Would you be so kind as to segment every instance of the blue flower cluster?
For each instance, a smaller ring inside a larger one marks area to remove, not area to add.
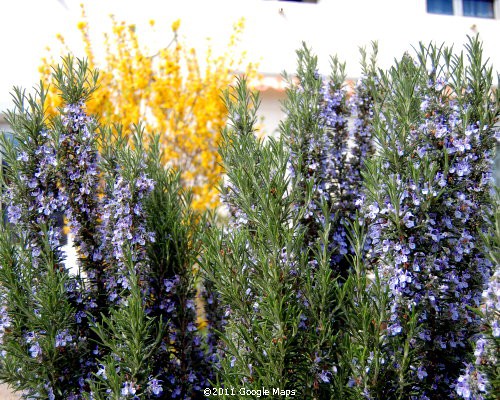
[[[349,159],[349,145],[350,133],[348,128],[349,108],[345,87],[335,88],[332,84],[328,83],[323,86],[323,101],[320,116],[320,120],[324,130],[324,135],[319,150],[319,157],[312,154],[312,159],[320,160],[321,166],[319,177],[318,188],[313,187],[313,191],[324,195],[324,199],[328,202],[331,219],[337,222],[334,227],[330,244],[335,249],[332,262],[340,264],[348,252],[349,247],[345,224],[347,218],[352,217],[351,212],[355,197],[359,194],[359,188],[352,175],[353,171]],[[322,212],[318,209],[315,213],[317,218],[323,219]],[[346,272],[339,269],[338,273]]]
[[[500,273],[499,266],[495,264],[495,270],[488,282],[488,284],[482,294],[482,298],[484,306],[484,315],[486,321],[491,328],[493,337],[498,338],[500,337],[500,322],[499,318],[500,310]]]
[[[457,382],[455,386],[456,393],[461,397],[468,400],[487,400],[487,389],[489,385],[487,378],[475,367],[471,364],[466,364],[465,373],[459,377]]]
[[[353,253],[348,237],[349,226],[361,205],[363,184],[360,172],[366,158],[374,151],[371,138],[372,99],[364,77],[357,86],[354,94],[350,99],[344,81],[343,65],[333,58],[331,81],[324,82],[316,71],[314,81],[304,76],[294,95],[301,99],[298,104],[302,111],[296,123],[295,110],[290,110],[290,152],[288,166],[289,172],[299,191],[304,192],[311,187],[311,196],[303,196],[295,201],[295,212],[304,212],[299,225],[305,230],[304,244],[305,249],[313,250],[318,246],[328,246],[329,261],[333,272],[332,278],[342,281],[347,278],[350,268],[349,256]],[[324,347],[316,349],[316,354],[310,367],[317,383],[327,384],[332,381],[336,362],[327,341],[322,343]],[[294,261],[300,258],[283,249],[282,258],[286,269],[299,279],[307,274],[307,281],[315,282],[312,287],[319,285],[318,261],[314,251],[307,252],[309,258],[306,271],[298,271]],[[306,334],[318,323],[310,297],[303,287],[297,287],[296,300],[303,311],[300,316],[299,328]],[[322,233],[330,224],[328,243],[319,243]],[[296,126],[303,121],[311,122],[311,126]],[[350,127],[350,119],[354,116],[355,124]],[[303,69],[310,69],[313,65],[308,65]],[[319,342],[323,341],[317,331]]]
[[[159,300],[151,311],[153,315],[161,315],[162,319],[167,320],[167,335],[163,338],[160,350],[155,357],[155,374],[162,383],[162,390],[169,394],[170,398],[189,399],[195,398],[209,384],[209,380],[214,379],[212,367],[213,357],[216,351],[216,340],[211,336],[207,336],[198,328],[196,305],[194,300],[195,294],[193,290],[185,294],[186,282],[182,282],[178,274],[170,279],[165,279],[160,293],[158,293]],[[151,391],[160,384],[151,382]],[[207,329],[207,335],[213,335],[210,325]]]
[[[5,332],[9,330],[10,329],[12,325],[12,321],[10,317],[6,306],[2,305],[0,309],[0,344],[1,346],[4,342],[4,338]],[[5,357],[6,353],[5,350],[1,350],[0,353],[0,357]],[[4,301],[2,301],[2,304],[4,304]]]
[[[10,171],[4,198],[7,206],[7,218],[10,223],[6,230],[10,235],[12,253],[10,261],[2,266],[11,277],[16,276],[16,287],[7,289],[9,292],[24,287],[24,297],[28,293],[29,302],[21,301],[25,310],[25,317],[31,318],[31,323],[25,323],[18,328],[12,329],[19,321],[15,311],[17,306],[12,304],[12,294],[8,293],[2,301],[4,313],[2,327],[9,327],[8,333],[3,329],[2,351],[3,363],[12,360],[12,354],[7,351],[13,345],[25,350],[25,356],[34,359],[41,369],[37,372],[43,380],[44,373],[44,362],[51,351],[49,347],[54,346],[59,353],[72,354],[67,357],[60,357],[54,367],[54,373],[65,383],[71,381],[76,384],[80,376],[70,372],[68,360],[75,356],[76,347],[82,343],[74,334],[66,329],[66,323],[58,317],[51,319],[52,326],[58,332],[48,332],[42,322],[43,318],[54,318],[53,311],[46,310],[47,292],[50,287],[57,288],[62,282],[69,287],[74,287],[74,281],[68,277],[61,251],[60,229],[57,225],[57,219],[68,208],[69,198],[59,179],[60,163],[57,148],[54,144],[54,132],[49,130],[45,120],[37,115],[44,109],[34,106],[35,99],[23,96],[31,105],[31,113],[23,114],[23,106],[18,103],[18,114],[11,114],[14,130],[14,140],[8,153],[8,160]],[[31,389],[45,391],[48,396],[53,398],[53,387],[47,382]],[[65,308],[68,304],[67,299],[60,299],[60,309],[57,315],[72,314]],[[16,372],[24,377],[29,376],[29,370],[22,365]],[[22,358],[21,354],[17,354],[17,359]]]
[[[99,215],[99,206],[98,193],[99,179],[98,154],[95,139],[95,121],[86,114],[83,101],[75,104],[69,104],[65,107],[62,121],[64,129],[59,135],[59,144],[61,163],[61,180],[68,197],[68,205],[66,212],[70,227],[74,237],[74,241],[82,257],[92,260],[100,260],[98,234],[96,226]]]
[[[391,154],[382,163],[380,172],[383,176],[365,209],[365,216],[373,222],[370,233],[372,245],[372,258],[389,289],[392,303],[387,329],[388,335],[407,335],[409,316],[414,312],[418,313],[419,333],[411,342],[414,348],[419,348],[417,364],[411,366],[415,381],[414,389],[425,395],[427,388],[444,395],[450,392],[469,351],[468,341],[479,329],[478,317],[469,309],[480,307],[482,288],[490,275],[491,263],[484,255],[477,231],[485,225],[482,216],[487,211],[491,180],[491,138],[494,134],[491,127],[477,121],[465,119],[467,106],[445,95],[447,83],[442,77],[429,80],[427,87],[416,87],[415,98],[421,99],[420,117],[412,121],[405,140],[399,139],[398,128],[404,132],[405,123],[382,114],[378,120],[392,147],[383,154]]]
[[[144,172],[145,164],[138,166],[141,170],[133,181],[129,181],[117,173],[110,196],[103,201],[102,208],[102,224],[100,228],[101,237],[99,250],[95,253],[105,260],[108,267],[104,285],[107,291],[109,300],[117,303],[120,299],[120,293],[125,289],[131,289],[127,278],[128,272],[126,264],[128,256],[134,264],[140,280],[147,281],[147,267],[146,244],[154,242],[155,238],[153,233],[148,231],[146,224],[146,218],[142,202],[151,192],[154,187],[154,183]]]
[[[226,207],[230,217],[228,221],[228,229],[232,230],[237,229],[248,224],[248,216],[241,208],[237,206],[237,199],[240,194],[238,187],[232,182],[229,180],[224,183],[223,189],[220,197],[223,204]]]
[[[79,257],[77,261],[81,279],[71,280],[67,286],[68,297],[73,303],[75,311],[74,320],[78,329],[72,337],[79,356],[79,375],[77,379],[77,391],[68,390],[68,395],[74,396],[75,400],[82,398],[82,393],[87,392],[88,385],[86,379],[91,378],[97,367],[99,358],[105,355],[104,349],[93,348],[96,338],[90,326],[100,320],[100,313],[106,311],[104,269],[104,262],[101,252],[102,235],[100,231],[102,208],[102,203],[99,198],[101,170],[99,166],[99,157],[96,140],[97,123],[91,116],[87,115],[84,102],[81,100],[72,104],[66,104],[62,111],[62,125],[59,130],[58,142],[53,144],[57,151],[59,166],[58,175],[61,187],[68,199],[64,211]]]
[[[68,287],[68,296],[75,304],[75,321],[79,327],[80,335],[84,341],[94,338],[88,324],[100,320],[100,314],[105,308],[105,290],[103,274],[104,266],[100,249],[102,240],[102,235],[99,230],[99,222],[102,204],[98,197],[101,171],[99,167],[99,157],[97,149],[96,136],[97,125],[95,120],[86,113],[84,101],[82,100],[73,104],[65,104],[62,115],[62,126],[59,133],[58,142],[53,145],[58,149],[59,168],[59,179],[62,187],[68,199],[64,210],[79,255],[78,264],[82,278],[79,282],[75,281]],[[90,352],[90,358],[82,358],[81,371],[86,378],[90,377],[92,369],[96,367],[96,357],[102,355]]]
[[[372,90],[368,83],[371,79],[376,80],[375,76],[363,74],[357,82],[352,96],[349,101],[351,109],[351,116],[354,120],[351,132],[352,141],[351,154],[349,159],[350,169],[350,173],[347,177],[350,186],[354,192],[352,193],[355,204],[361,197],[362,178],[361,173],[367,159],[375,154],[375,147],[373,141],[373,100]]]
[[[305,132],[299,131],[292,133],[298,137],[293,137],[290,148],[290,159],[288,165],[290,175],[305,192],[307,185],[311,185],[311,197],[299,199],[295,209],[304,208],[302,224],[306,229],[306,244],[309,248],[316,242],[319,230],[328,222],[322,211],[322,206],[326,205],[330,213],[329,220],[335,219],[335,213],[340,210],[347,201],[345,195],[348,190],[346,176],[349,167],[347,162],[349,133],[348,128],[348,114],[347,93],[344,87],[337,87],[332,84],[322,84],[320,76],[316,73],[316,80],[320,81],[319,103],[316,111],[311,111],[317,125],[313,128],[309,127]],[[336,240],[332,247],[336,245],[338,258],[347,253],[347,240],[344,232],[340,226],[334,234]],[[303,96],[306,89],[300,86],[296,90]]]
[[[455,388],[458,395],[465,399],[483,399],[487,398],[491,390],[488,373],[492,374],[492,379],[496,378],[495,374],[500,361],[499,356],[500,320],[500,269],[496,263],[494,272],[491,276],[485,289],[482,294],[482,303],[481,307],[482,315],[482,323],[488,327],[488,332],[480,333],[474,342],[474,364],[465,363],[465,369],[458,379]]]
[[[27,143],[23,143],[22,149],[19,153],[13,167],[18,171],[18,181],[8,186],[4,194],[7,205],[7,217],[9,222],[18,227],[18,231],[27,236],[28,244],[31,254],[33,266],[38,266],[45,236],[53,250],[57,252],[60,245],[60,228],[56,227],[55,215],[66,207],[67,195],[57,186],[57,170],[58,164],[55,150],[50,144],[49,132],[44,128],[34,137],[29,137]]]
[[[326,222],[320,204],[326,202],[330,215],[330,220],[334,223],[329,244],[332,251],[332,264],[339,274],[345,274],[348,268],[345,256],[351,252],[347,236],[349,222],[353,219],[362,202],[362,180],[361,173],[365,159],[374,153],[374,147],[372,141],[372,98],[366,83],[368,77],[362,77],[356,86],[354,94],[349,99],[347,90],[343,82],[330,81],[322,85],[321,94],[320,111],[318,117],[321,135],[306,135],[301,157],[304,157],[303,179],[312,181],[312,199],[306,206],[305,220],[313,220],[316,227],[310,229],[314,232]],[[291,176],[295,176],[294,166],[296,162],[290,161]],[[350,128],[348,120],[354,116],[354,125]],[[291,159],[298,157],[292,150]],[[311,235],[310,244],[314,242],[314,234]]]

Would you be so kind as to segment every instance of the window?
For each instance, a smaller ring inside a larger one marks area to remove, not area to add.
[[[317,0],[278,0],[281,1],[295,2],[310,3],[316,3],[319,1]]]
[[[494,9],[493,0],[463,0],[463,16],[469,16],[485,18],[494,18]]]
[[[453,0],[427,0],[427,12],[436,14],[440,14],[453,15]]]
[[[495,19],[495,0],[427,0],[426,3],[428,13],[446,15],[452,15],[485,18]]]

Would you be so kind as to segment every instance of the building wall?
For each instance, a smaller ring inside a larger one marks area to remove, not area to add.
[[[460,50],[468,35],[479,33],[484,43],[485,54],[490,59],[496,71],[500,70],[500,54],[497,50],[497,41],[500,36],[500,0],[495,0],[497,19],[490,19],[430,14],[426,10],[426,0],[354,0],[350,1],[332,0],[318,0],[304,3],[272,0],[185,0],[176,2],[160,0],[44,0],[2,0],[0,4],[0,36],[9,38],[1,51],[9,56],[8,62],[0,63],[0,111],[10,106],[9,90],[13,84],[29,88],[38,82],[37,69],[47,45],[57,50],[56,33],[65,35],[67,46],[80,56],[84,54],[77,26],[81,14],[80,3],[84,4],[90,25],[92,41],[98,58],[103,54],[103,33],[110,30],[110,13],[118,20],[135,23],[141,38],[151,49],[152,54],[169,43],[172,36],[169,25],[178,18],[182,20],[180,32],[202,55],[206,48],[208,36],[216,52],[224,49],[235,21],[242,17],[246,18],[246,28],[241,39],[241,48],[247,51],[248,59],[259,63],[259,70],[267,81],[262,86],[262,111],[264,115],[264,129],[268,132],[274,131],[281,114],[278,100],[283,97],[283,86],[278,80],[283,69],[293,73],[295,66],[295,51],[304,40],[318,55],[321,74],[329,74],[329,55],[336,54],[347,63],[347,74],[352,80],[360,76],[358,46],[370,46],[371,40],[379,41],[379,65],[385,69],[405,51],[409,51],[421,41],[426,42],[446,43]],[[154,32],[149,26],[149,19],[156,19]],[[31,29],[18,29],[21,23]]]
[[[347,63],[347,73],[349,78],[355,80],[360,76],[359,47],[370,48],[371,41],[377,41],[379,46],[379,65],[387,69],[393,62],[394,58],[400,57],[405,51],[413,52],[420,42],[445,43],[460,51],[467,40],[467,35],[479,34],[483,42],[485,54],[497,71],[500,67],[500,54],[497,50],[497,39],[500,35],[500,0],[495,2],[497,19],[472,18],[455,15],[440,15],[427,13],[426,0],[409,1],[393,0],[362,0],[354,1],[320,0],[315,4],[277,1],[256,1],[254,9],[248,13],[247,47],[250,56],[261,57],[260,69],[267,76],[277,76],[281,70],[295,71],[295,51],[304,40],[318,56],[320,72],[326,76],[329,71],[329,56],[335,54]],[[272,93],[262,92],[262,107],[265,120],[265,129],[272,133],[277,127],[277,121],[282,113],[270,104],[283,96],[281,85],[275,85],[281,88]],[[272,114],[266,111],[272,109]]]

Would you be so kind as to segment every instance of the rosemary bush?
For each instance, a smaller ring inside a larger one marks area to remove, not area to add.
[[[190,209],[191,195],[180,186],[180,174],[163,169],[158,136],[146,137],[141,127],[135,127],[134,142],[128,146],[118,126],[113,130],[102,126],[85,111],[85,104],[97,85],[97,73],[89,70],[85,62],[68,57],[53,73],[65,103],[54,118],[45,116],[45,89],[42,85],[33,97],[16,88],[14,110],[7,114],[13,130],[13,141],[3,140],[4,158],[8,167],[4,175],[7,221],[1,228],[0,255],[0,285],[2,308],[2,329],[0,378],[28,398],[58,399],[201,398],[201,390],[212,378],[216,357],[214,347],[205,343],[207,337],[200,329],[196,307],[197,261],[203,217]],[[58,212],[65,212],[78,252],[77,271],[74,275],[65,264],[54,216]]]
[[[364,398],[373,399],[494,398],[499,389],[496,371],[498,343],[490,337],[498,333],[497,290],[498,260],[487,253],[496,245],[489,239],[490,217],[498,205],[492,202],[492,166],[495,144],[494,126],[500,113],[498,91],[493,89],[492,70],[482,58],[482,47],[478,38],[470,38],[464,52],[456,54],[444,46],[422,45],[413,56],[406,54],[387,72],[376,68],[376,45],[370,57],[362,50],[363,75],[349,98],[345,85],[345,66],[334,56],[329,79],[322,78],[317,71],[317,59],[306,46],[299,50],[296,80],[291,79],[283,105],[286,115],[279,139],[257,140],[254,134],[258,96],[249,92],[243,79],[225,95],[230,121],[223,135],[221,154],[228,178],[222,186],[223,200],[230,211],[228,226],[211,230],[203,256],[205,269],[220,298],[225,317],[225,328],[221,338],[222,363],[217,382],[227,387],[242,387],[256,391],[263,388],[279,388],[276,393],[310,399]],[[480,334],[485,323],[491,329]],[[475,353],[477,367],[470,361]],[[486,303],[481,314],[482,298]]]
[[[130,144],[117,126],[110,130],[86,113],[85,103],[92,95],[99,77],[83,62],[67,57],[54,73],[64,104],[55,117],[45,116],[45,87],[30,95],[16,88],[13,111],[8,113],[14,140],[3,139],[5,220],[0,229],[0,378],[28,398],[55,399],[245,398],[364,399],[496,399],[499,392],[499,268],[498,264],[499,216],[492,175],[500,102],[491,67],[483,60],[481,42],[472,37],[461,54],[444,46],[422,45],[385,72],[376,66],[377,46],[361,51],[362,76],[351,92],[346,85],[345,64],[333,56],[329,77],[319,76],[316,58],[305,44],[298,52],[297,73],[288,86],[280,137],[259,139],[255,136],[259,96],[248,89],[244,77],[223,93],[229,120],[222,134],[220,153],[226,175],[219,189],[228,213],[227,222],[192,211],[190,193],[181,186],[180,171],[164,170],[158,136],[147,135],[139,125]],[[79,256],[75,271],[65,266],[57,218],[63,212],[68,220]]]

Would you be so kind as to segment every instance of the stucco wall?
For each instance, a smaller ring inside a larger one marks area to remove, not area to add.
[[[57,49],[56,33],[63,33],[69,47],[82,57],[83,52],[80,36],[75,24],[80,20],[80,3],[84,3],[91,29],[92,40],[98,57],[103,55],[103,32],[110,29],[109,14],[114,14],[117,19],[135,23],[143,41],[154,52],[168,43],[171,38],[170,24],[179,17],[182,21],[180,32],[203,55],[209,36],[215,51],[223,49],[231,32],[233,23],[243,16],[246,20],[246,29],[241,41],[241,48],[248,52],[248,59],[259,62],[259,70],[267,76],[277,76],[284,70],[293,71],[295,67],[295,51],[305,40],[319,56],[320,71],[328,75],[329,55],[337,53],[346,63],[349,78],[357,78],[360,72],[358,46],[369,46],[371,40],[378,40],[380,49],[380,66],[389,67],[394,57],[412,49],[420,41],[454,44],[458,50],[469,35],[479,33],[484,43],[485,55],[490,58],[496,70],[500,70],[500,54],[497,50],[497,39],[500,35],[500,20],[430,14],[426,13],[426,0],[358,0],[354,1],[320,0],[316,3],[303,3],[269,0],[187,0],[172,2],[161,0],[43,0],[5,0],[0,2],[0,35],[3,39],[1,51],[7,61],[0,63],[0,112],[11,106],[9,91],[14,84],[30,88],[38,82],[37,68],[47,45]],[[275,129],[281,113],[276,99],[283,97],[280,93],[263,93],[262,113],[265,117],[267,132]],[[156,21],[154,33],[149,26],[149,21],[152,17]],[[495,0],[497,12],[499,0]]]

